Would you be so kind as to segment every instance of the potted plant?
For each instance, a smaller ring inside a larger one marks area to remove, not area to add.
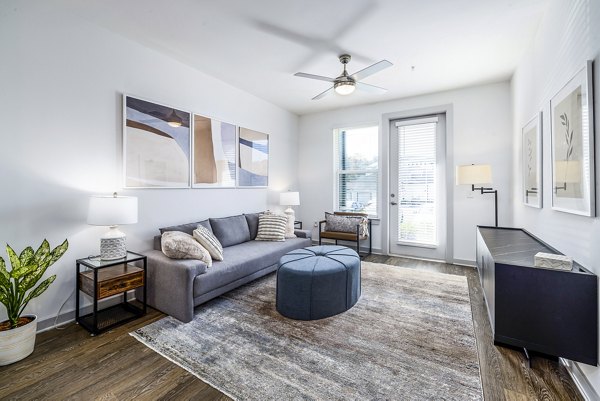
[[[37,328],[37,317],[33,315],[21,315],[31,299],[35,298],[42,294],[55,279],[56,275],[51,276],[36,286],[46,271],[48,267],[55,263],[66,251],[68,247],[67,239],[60,245],[51,250],[48,241],[44,240],[36,252],[30,247],[25,248],[19,255],[7,244],[6,249],[11,266],[11,271],[7,270],[5,260],[0,256],[0,301],[6,308],[8,320],[0,322],[0,366],[7,365],[25,358],[33,352]]]

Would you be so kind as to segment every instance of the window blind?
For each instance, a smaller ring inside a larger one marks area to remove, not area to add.
[[[436,168],[436,142],[437,118],[397,123],[398,149],[398,241],[426,245],[437,245],[436,192],[437,185]]]
[[[377,216],[379,172],[378,157],[378,126],[339,130],[335,130],[335,166],[337,181],[335,197],[336,201],[335,208],[340,211],[347,211],[366,212],[371,216]]]

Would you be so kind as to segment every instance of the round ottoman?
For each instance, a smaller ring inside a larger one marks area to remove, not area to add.
[[[277,272],[276,303],[276,308],[278,312],[287,317],[299,320],[314,320],[329,317],[346,311],[356,304],[361,294],[361,262],[357,253],[352,249],[341,246],[315,246],[292,251],[283,256],[280,260]]]

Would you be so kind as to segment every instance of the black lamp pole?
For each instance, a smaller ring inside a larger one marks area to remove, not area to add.
[[[479,187],[475,187],[473,183],[472,185],[472,191],[480,191],[481,194],[494,194],[495,202],[495,227],[498,227],[498,206],[497,191],[492,188]]]

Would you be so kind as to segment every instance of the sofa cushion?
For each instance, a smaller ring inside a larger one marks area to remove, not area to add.
[[[209,268],[212,264],[212,260],[208,251],[191,236],[185,233],[177,231],[166,231],[162,236],[161,244],[163,253],[168,257],[174,259],[195,259],[200,260],[205,263]]]
[[[286,228],[288,219],[286,215],[282,215],[267,213],[259,215],[258,233],[257,234],[256,241],[285,241]]]
[[[242,243],[250,240],[250,233],[248,224],[246,219],[242,214],[237,216],[233,216],[221,218],[211,218],[209,219],[212,231],[224,248]]]
[[[212,259],[220,261],[223,260],[223,248],[221,244],[212,232],[211,232],[203,226],[199,225],[193,233],[193,238],[201,244],[209,253]]]
[[[224,261],[214,261],[212,268],[207,270],[205,274],[196,277],[194,281],[194,297],[196,297],[244,277],[271,266],[276,265],[281,257],[289,251],[303,247],[310,246],[310,240],[303,238],[288,239],[284,242],[273,242],[251,241],[246,242],[233,246],[224,249]]]
[[[193,236],[193,232],[197,227],[199,225],[201,225],[208,229],[212,231],[211,225],[208,219],[199,222],[184,224],[173,226],[158,228],[161,234],[168,231],[178,231],[186,233]]]
[[[254,213],[250,214],[244,214],[248,224],[250,233],[250,240],[254,240],[256,237],[258,232],[259,216],[260,213]]]

